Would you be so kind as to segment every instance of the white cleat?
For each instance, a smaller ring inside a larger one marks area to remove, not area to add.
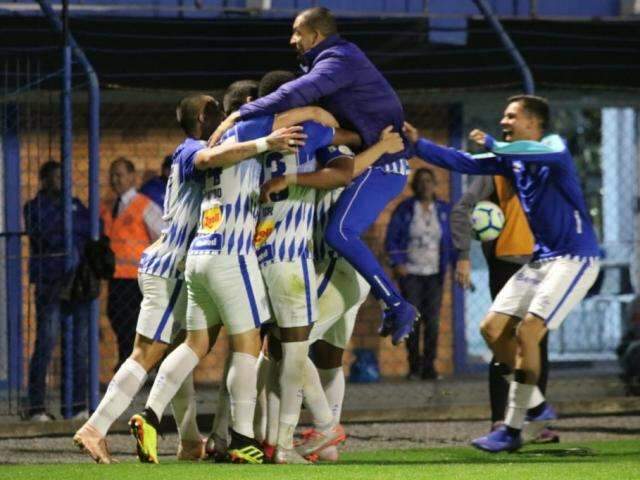
[[[106,440],[92,425],[85,424],[76,432],[73,438],[74,444],[86,453],[90,455],[95,462],[101,464],[107,464],[114,463],[114,459],[111,457]]]
[[[295,449],[286,449],[277,446],[273,458],[273,463],[278,464],[312,464],[312,463],[299,454]]]

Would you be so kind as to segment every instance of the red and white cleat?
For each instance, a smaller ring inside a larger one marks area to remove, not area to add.
[[[94,427],[85,423],[75,434],[73,438],[74,444],[86,453],[90,455],[95,462],[101,464],[106,464],[115,463],[114,459],[111,457],[106,440]]]
[[[273,456],[273,463],[278,464],[312,464],[312,463],[299,454],[295,449],[289,449],[277,447]]]
[[[311,428],[303,433],[303,437],[296,447],[297,452],[305,458],[318,458],[318,453],[323,450],[331,446],[335,446],[345,441],[346,439],[346,435],[343,427],[339,424],[326,431],[319,431]]]
[[[177,459],[181,461],[197,461],[202,460],[205,456],[205,449],[206,439],[198,440],[181,440],[177,452]]]

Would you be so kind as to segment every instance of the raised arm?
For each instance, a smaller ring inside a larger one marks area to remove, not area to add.
[[[309,105],[317,100],[330,94],[350,84],[353,79],[353,72],[343,57],[338,54],[329,54],[324,58],[318,60],[311,70],[306,74],[297,79],[283,85],[273,93],[242,106],[239,111],[242,119],[247,119],[259,116],[279,113],[294,108]]]
[[[376,162],[383,154],[391,154],[400,152],[404,150],[404,143],[402,137],[396,132],[392,132],[393,126],[387,126],[381,133],[379,141],[367,149],[356,156],[354,161],[353,178],[357,177],[365,170]]]
[[[194,162],[195,168],[199,170],[203,170],[211,168],[226,167],[252,157],[267,150],[286,151],[295,152],[299,146],[303,146],[305,142],[306,137],[301,126],[295,126],[291,127],[279,129],[266,136],[253,140],[235,143],[231,140],[219,145],[199,150],[196,155]]]

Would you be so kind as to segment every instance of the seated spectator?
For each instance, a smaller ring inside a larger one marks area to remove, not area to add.
[[[47,370],[60,332],[62,320],[66,315],[71,315],[73,328],[73,415],[78,419],[87,417],[88,333],[90,299],[70,299],[64,295],[74,271],[66,271],[63,200],[61,190],[61,167],[59,162],[49,161],[41,166],[39,173],[40,189],[37,195],[24,205],[24,219],[30,242],[29,275],[30,281],[35,287],[36,333],[35,344],[29,367],[28,397],[29,401],[28,413],[30,420],[45,421],[53,419],[52,415],[46,411],[45,400]],[[73,270],[83,261],[84,247],[90,236],[89,211],[77,198],[73,198]],[[62,342],[63,366],[66,353]],[[61,384],[64,399],[64,375]]]
[[[107,314],[118,341],[118,360],[115,370],[127,359],[132,350],[140,304],[142,297],[137,280],[138,263],[145,248],[159,237],[163,228],[162,211],[150,198],[138,192],[135,187],[136,175],[134,164],[126,157],[119,157],[110,164],[110,186],[117,196],[112,205],[103,204],[101,208],[101,217],[103,221],[105,234],[110,240],[112,249],[115,255],[115,273],[110,281],[107,305]]]

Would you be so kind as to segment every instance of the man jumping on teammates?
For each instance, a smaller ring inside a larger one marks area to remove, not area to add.
[[[343,127],[357,131],[362,138],[364,149],[376,143],[383,129],[391,125],[395,131],[401,131],[404,115],[399,99],[388,82],[357,46],[344,40],[338,35],[335,19],[327,8],[316,7],[303,11],[296,17],[290,42],[298,51],[308,72],[299,78],[282,86],[276,92],[243,106],[233,118],[248,119],[284,111],[318,101],[334,115]],[[361,239],[363,232],[373,223],[389,201],[401,193],[405,185],[408,171],[407,159],[410,155],[409,145],[405,144],[406,149],[394,154],[385,154],[356,178],[345,190],[336,204],[325,233],[327,242],[367,280],[375,297],[384,303],[385,311],[381,335],[391,334],[394,345],[408,337],[418,314],[415,308],[403,298],[393,281],[387,275],[373,253]]]

